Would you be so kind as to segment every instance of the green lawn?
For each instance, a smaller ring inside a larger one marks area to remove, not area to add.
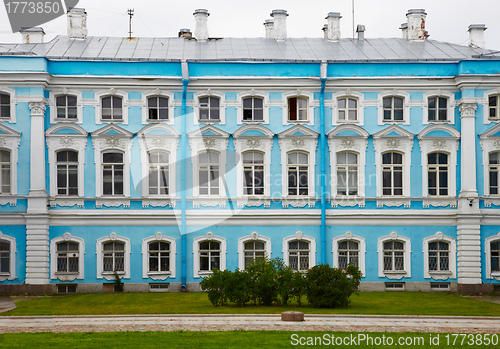
[[[124,293],[102,294],[77,294],[62,296],[45,297],[17,302],[17,308],[0,315],[94,315],[117,314],[277,314],[289,310],[298,310],[308,314],[366,314],[389,315],[451,315],[474,316],[500,316],[500,304],[491,303],[452,294],[409,292],[362,292],[351,295],[351,306],[342,308],[330,309],[311,308],[306,304],[299,308],[295,302],[286,307],[270,306],[249,306],[239,307],[232,305],[221,307],[214,307],[208,300],[207,293]]]
[[[315,341],[317,345],[332,346],[332,341],[336,341],[340,336],[346,345],[338,345],[342,347],[365,348],[393,348],[397,347],[420,348],[451,348],[456,347],[479,348],[498,348],[498,344],[482,345],[467,345],[467,340],[473,340],[475,344],[479,337],[465,338],[465,345],[459,345],[461,338],[453,346],[451,334],[447,339],[445,334],[415,333],[376,333],[314,332],[262,331],[258,332],[244,331],[234,331],[230,332],[120,332],[98,333],[32,333],[6,334],[0,335],[0,348],[49,348],[53,349],[62,348],[118,348],[122,349],[133,348],[156,348],[161,347],[178,348],[286,348],[308,346]],[[480,335],[482,340],[488,339],[498,341],[498,335]],[[436,344],[436,336],[440,345],[429,345],[432,337]],[[388,344],[393,345],[377,345],[377,341]],[[356,339],[354,343],[350,342],[352,338]],[[398,343],[406,344],[398,347]],[[367,337],[370,336],[372,343]]]

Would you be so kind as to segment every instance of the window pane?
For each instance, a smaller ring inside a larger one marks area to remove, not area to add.
[[[383,108],[391,108],[392,106],[392,97],[387,97],[383,98]]]
[[[447,99],[445,98],[439,98],[439,108],[447,108]]]
[[[338,100],[338,107],[343,109],[346,108],[346,98],[342,98]]]
[[[105,97],[103,98],[102,99],[102,108],[111,108],[111,97]]]
[[[67,98],[68,106],[72,106],[73,107],[77,105],[77,98],[73,96],[67,96]]]
[[[394,108],[403,108],[403,98],[395,97],[394,98]]]
[[[56,106],[66,106],[66,96],[60,96],[56,98]],[[2,104],[4,104],[3,101]],[[3,98],[3,95],[2,96]]]
[[[103,156],[103,163],[123,163],[123,154],[121,153],[104,153]]]
[[[160,97],[159,98],[159,107],[162,108],[168,108],[168,98]]]

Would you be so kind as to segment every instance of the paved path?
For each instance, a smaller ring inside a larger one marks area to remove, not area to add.
[[[315,331],[320,331],[397,332],[439,332],[462,333],[495,333],[500,334],[500,317],[470,317],[390,316],[347,315],[306,315],[304,322],[282,322],[279,315],[147,315],[121,315],[119,316],[42,316],[38,317],[24,316],[0,317],[0,333],[35,332],[83,332],[92,331],[96,332],[119,331],[174,331],[178,330],[191,331],[262,330]]]

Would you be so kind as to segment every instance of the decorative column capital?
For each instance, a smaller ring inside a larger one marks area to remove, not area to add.
[[[31,111],[31,116],[44,116],[44,112],[46,109],[46,105],[45,101],[41,101],[43,102],[31,102],[29,103],[29,107]]]
[[[459,109],[462,118],[474,118],[475,116],[475,112],[477,108],[477,104],[475,103],[470,103],[464,102],[460,104]]]

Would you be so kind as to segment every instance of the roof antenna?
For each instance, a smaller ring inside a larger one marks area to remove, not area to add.
[[[129,40],[133,39],[132,38],[131,36],[132,32],[131,25],[132,18],[134,14],[134,9],[128,9],[129,21]]]
[[[353,36],[353,40],[355,37],[355,15],[354,0],[352,0],[352,22]]]

